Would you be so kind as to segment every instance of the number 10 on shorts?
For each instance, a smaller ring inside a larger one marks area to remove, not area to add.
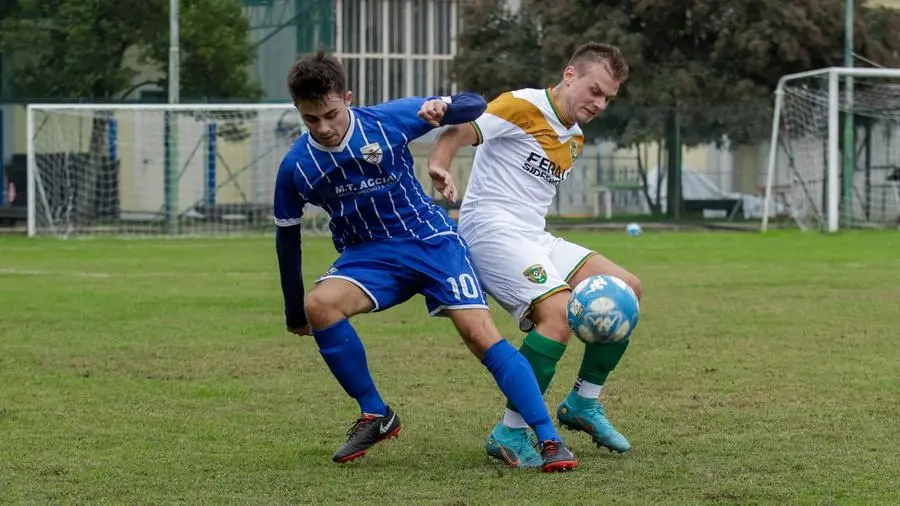
[[[472,299],[479,298],[478,288],[474,279],[469,273],[462,273],[458,278],[448,277],[447,280],[456,299],[457,300],[462,300],[461,295],[467,299]]]

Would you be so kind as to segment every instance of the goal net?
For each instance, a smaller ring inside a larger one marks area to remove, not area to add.
[[[226,105],[141,105],[35,104],[28,106],[28,235],[80,236],[102,234],[125,235],[190,235],[258,233],[273,231],[272,205],[275,178],[280,161],[294,139],[301,133],[302,124],[296,110],[288,104]],[[307,205],[303,226],[305,232],[322,233],[328,232],[328,218],[321,209]]]
[[[900,69],[875,69],[830,68],[783,76],[777,88],[766,183],[765,210],[761,229],[766,230],[773,208],[787,209],[785,217],[794,220],[800,228],[833,232],[842,227],[895,227],[900,225]]]

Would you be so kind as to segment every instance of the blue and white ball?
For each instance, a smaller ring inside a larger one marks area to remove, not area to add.
[[[605,275],[596,275],[583,280],[572,290],[567,307],[567,321],[576,337],[588,344],[610,344],[627,339],[638,324],[639,312],[639,302],[634,292],[628,284],[616,277]]]
[[[635,236],[640,236],[642,233],[642,229],[639,224],[635,223],[629,223],[626,227],[626,233],[630,236],[634,237]]]

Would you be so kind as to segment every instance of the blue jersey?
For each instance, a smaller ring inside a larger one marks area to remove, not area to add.
[[[429,311],[435,315],[452,308],[486,308],[486,301],[469,256],[467,245],[455,232],[456,226],[443,209],[433,204],[415,177],[413,159],[408,143],[434,128],[417,116],[427,98],[414,97],[397,100],[370,107],[350,108],[350,125],[340,145],[333,148],[322,146],[306,133],[297,140],[283,159],[276,178],[274,205],[276,228],[275,240],[288,328],[301,329],[308,324],[304,308],[300,223],[304,206],[311,203],[324,209],[331,215],[330,226],[335,247],[342,254],[325,276],[347,279],[361,287],[374,302],[376,310],[382,310],[402,302],[416,293],[424,293]],[[448,103],[441,123],[445,125],[461,124],[473,121],[483,113],[487,104],[481,95],[464,92],[442,100]]]
[[[407,146],[410,142],[434,128],[416,115],[427,98],[413,97],[396,100],[370,107],[350,108],[350,128],[337,148],[321,146],[307,132],[294,143],[282,161],[276,180],[274,211],[277,226],[288,226],[300,223],[304,205],[308,203],[321,207],[331,216],[330,225],[335,247],[340,253],[347,246],[367,241],[395,238],[428,238],[437,234],[455,231],[455,225],[443,208],[432,203],[415,176],[413,157]]]

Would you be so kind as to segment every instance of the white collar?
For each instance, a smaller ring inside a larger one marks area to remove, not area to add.
[[[334,147],[327,147],[320,144],[314,139],[312,135],[308,135],[309,144],[314,148],[320,151],[329,152],[340,152],[344,150],[352,137],[354,133],[356,120],[355,115],[352,108],[348,108],[350,119],[349,126],[339,145]]]

